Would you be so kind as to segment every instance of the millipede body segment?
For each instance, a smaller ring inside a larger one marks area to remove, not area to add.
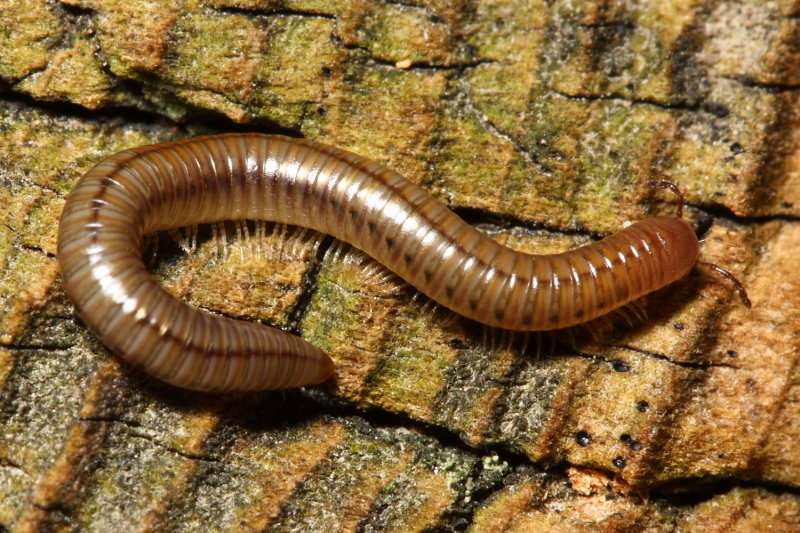
[[[466,317],[495,327],[526,331],[548,331],[588,322],[685,276],[696,263],[700,244],[692,228],[679,217],[646,218],[600,241],[562,254],[533,255],[511,250],[479,232],[417,186],[383,165],[334,147],[305,140],[262,134],[228,134],[187,139],[126,150],[104,160],[84,175],[67,199],[60,224],[58,251],[65,288],[85,323],[121,357],[163,380],[182,387],[213,391],[278,389],[320,383],[335,370],[329,356],[298,337],[268,327],[211,315],[191,308],[164,291],[147,272],[141,257],[142,235],[163,230],[223,220],[260,219],[308,227],[359,247],[430,298]]]

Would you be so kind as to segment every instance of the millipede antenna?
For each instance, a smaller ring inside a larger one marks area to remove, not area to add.
[[[715,273],[725,278],[733,283],[744,305],[748,308],[752,307],[751,301],[742,283],[729,271],[713,263],[697,261],[697,265],[708,268]]]
[[[683,210],[685,203],[685,197],[681,190],[675,183],[668,181],[660,181],[650,180],[644,183],[648,188],[657,189],[669,189],[677,198],[677,207],[676,218],[682,218],[683,214]]]

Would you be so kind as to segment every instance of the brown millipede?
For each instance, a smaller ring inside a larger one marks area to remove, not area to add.
[[[189,139],[125,150],[102,161],[83,176],[66,201],[59,229],[58,252],[64,285],[80,316],[101,340],[124,359],[167,382],[186,388],[214,391],[278,389],[321,383],[335,370],[329,356],[298,337],[261,325],[214,316],[195,310],[165,292],[148,274],[140,254],[143,234],[222,220],[268,220],[307,227],[334,236],[363,250],[429,297],[462,315],[488,325],[511,330],[547,331],[588,322],[685,276],[696,263],[700,244],[692,228],[678,216],[645,218],[604,239],[572,251],[551,255],[531,255],[511,250],[480,233],[417,186],[382,165],[338,148],[305,140],[261,134],[228,134]],[[652,182],[651,187],[673,189],[683,201],[677,188],[665,182]],[[731,279],[730,273],[712,265]]]

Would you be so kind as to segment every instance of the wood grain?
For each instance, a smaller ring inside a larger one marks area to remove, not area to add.
[[[225,0],[206,2],[41,1],[0,3],[0,26],[18,31],[0,33],[0,200],[0,528],[11,531],[62,530],[250,529],[547,531],[706,530],[746,531],[758,523],[788,532],[798,527],[798,295],[794,281],[799,255],[797,6],[793,3],[676,2],[519,2],[510,0],[412,3]],[[500,241],[521,249],[552,253],[620,229],[626,221],[674,210],[657,195],[642,196],[638,185],[648,178],[671,179],[688,192],[690,217],[703,236],[702,260],[720,262],[743,275],[755,305],[743,311],[726,287],[698,275],[647,302],[649,321],[575,353],[532,358],[437,310],[372,274],[349,252],[339,256],[308,237],[284,247],[280,229],[242,243],[231,224],[225,251],[201,228],[201,246],[191,258],[163,239],[155,273],[181,297],[206,309],[287,328],[333,354],[340,369],[336,387],[285,397],[208,398],[164,388],[115,362],[74,318],[55,269],[55,227],[64,197],[79,175],[104,155],[134,145],[239,128],[266,131],[286,129],[372,157],[411,178]]]

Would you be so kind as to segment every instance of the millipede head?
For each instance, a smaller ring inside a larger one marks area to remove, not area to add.
[[[713,263],[703,262],[697,262],[696,265],[707,268],[716,274],[723,277],[733,283],[745,307],[749,308],[753,307],[751,301],[742,283],[729,271]],[[677,199],[677,205],[676,218],[682,218],[683,208],[685,204],[685,197],[679,187],[674,182],[664,181],[650,180],[644,183],[648,188],[657,189],[668,189],[676,195]]]

